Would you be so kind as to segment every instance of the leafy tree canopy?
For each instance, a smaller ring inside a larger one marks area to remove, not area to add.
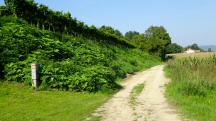
[[[167,54],[176,53],[181,53],[183,51],[183,47],[175,43],[173,43],[169,45],[166,47],[166,52]]]
[[[125,37],[126,39],[131,41],[132,39],[133,41],[133,37],[139,35],[140,33],[136,31],[130,31],[125,33]]]
[[[184,49],[192,48],[190,49],[196,50],[205,51],[199,47],[198,44],[194,43],[194,44],[188,46]]]
[[[163,45],[164,47],[170,44],[171,42],[171,36],[170,38],[169,34],[166,29],[162,26],[152,26],[148,28],[145,32],[146,37],[154,39],[158,41],[158,42],[160,41]]]
[[[103,25],[102,28],[101,26],[99,30],[106,33],[111,34],[116,36],[121,37],[123,36],[121,32],[119,30],[115,29],[110,26],[107,26]]]

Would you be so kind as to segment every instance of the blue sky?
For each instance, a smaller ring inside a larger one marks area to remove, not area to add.
[[[216,45],[216,0],[69,0],[36,0],[36,2],[45,4],[53,9],[72,13],[73,16],[89,25],[95,25],[98,27],[102,25],[108,25],[120,30],[123,34],[124,33],[130,30],[135,30],[142,33],[151,25],[161,25],[165,27],[168,31],[172,37],[172,41],[185,46],[186,45],[194,43],[198,43],[200,45],[208,45],[212,44]],[[4,0],[0,0],[1,5]]]

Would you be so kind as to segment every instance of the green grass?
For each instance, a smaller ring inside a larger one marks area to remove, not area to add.
[[[0,83],[0,120],[3,121],[79,121],[84,119],[90,115],[95,109],[106,101],[110,96],[109,94],[99,93],[77,93],[62,91],[35,91],[28,87],[21,84],[8,82],[3,82],[5,83]]]
[[[167,76],[171,78],[172,82],[168,84],[167,88],[166,89],[166,95],[168,99],[172,104],[176,105],[180,112],[181,113],[185,116],[191,119],[194,119],[200,121],[215,121],[216,117],[216,75],[215,77],[216,69],[216,60],[215,56],[211,56],[213,57],[199,58],[200,57],[186,58],[176,59],[169,62],[168,63],[165,69]]]
[[[138,84],[138,85],[134,87],[131,93],[131,101],[130,101],[133,107],[136,103],[136,99],[138,95],[142,92],[144,88],[144,84]]]
[[[166,92],[168,98],[170,102],[178,108],[180,113],[187,117],[187,118],[194,119],[198,121],[215,121],[216,117],[216,91],[214,91],[208,92],[208,95],[204,97],[196,96],[190,96],[184,95],[178,90],[181,85],[182,84],[176,84],[172,83],[168,85]]]

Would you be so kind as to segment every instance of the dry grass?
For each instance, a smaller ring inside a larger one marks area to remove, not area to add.
[[[194,54],[175,54],[173,60],[169,60],[167,63],[166,69],[165,70],[167,74],[172,80],[172,82],[167,86],[166,93],[169,100],[178,106],[181,112],[187,116],[193,119],[195,119],[199,121],[215,121],[216,117],[215,112],[216,114],[216,75],[215,77],[216,71],[216,53],[196,53]]]
[[[175,57],[173,58],[177,59],[185,58],[192,57],[205,58],[210,57],[215,55],[216,57],[216,52],[198,52],[200,53],[195,53],[191,54],[183,53],[171,54],[167,54],[167,56],[171,57]]]

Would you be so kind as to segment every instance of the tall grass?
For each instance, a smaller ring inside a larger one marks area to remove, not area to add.
[[[187,58],[177,59],[173,61],[169,61],[167,67],[168,70],[173,81],[175,81],[175,83],[180,83],[182,84],[181,91],[183,94],[190,95],[194,95],[205,96],[207,91],[215,89],[216,85],[216,75],[215,77],[216,71],[216,56],[212,56],[207,58],[191,57]]]
[[[191,118],[202,121],[215,121],[216,117],[215,112],[216,114],[216,61],[216,57],[214,54],[213,56],[207,57],[206,58],[192,57],[180,58],[169,61],[165,69],[166,73],[172,80],[172,82],[167,86],[166,93],[169,100],[173,103],[177,105],[182,113]]]

